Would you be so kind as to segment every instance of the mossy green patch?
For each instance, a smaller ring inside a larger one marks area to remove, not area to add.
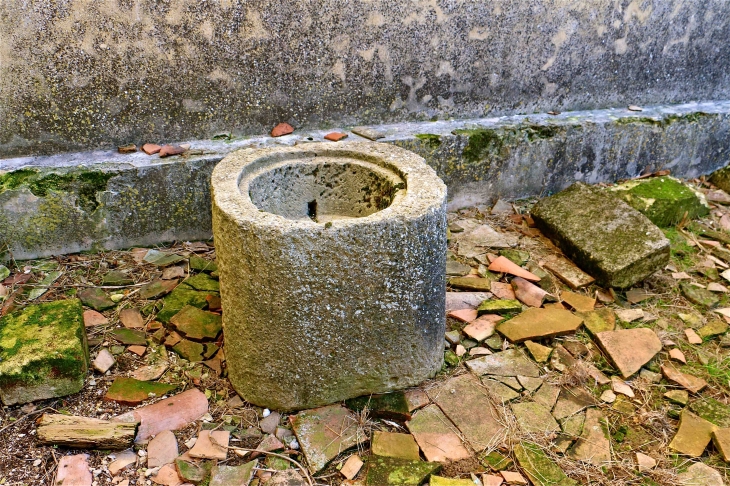
[[[190,269],[199,272],[205,272],[209,273],[218,271],[218,267],[216,261],[207,260],[196,255],[190,256],[189,263]]]
[[[88,369],[88,351],[83,320],[83,308],[78,299],[69,299],[30,306],[23,310],[0,319],[0,397],[6,405],[73,394],[81,389]]]
[[[176,469],[183,480],[194,484],[198,484],[209,478],[214,461],[203,461],[198,464],[190,462],[180,459],[176,459],[175,462]]]
[[[106,400],[115,401],[123,404],[132,405],[138,404],[152,397],[161,396],[177,388],[179,385],[142,381],[131,378],[123,377],[117,377],[108,390],[104,398]]]
[[[427,143],[429,147],[433,149],[439,147],[441,144],[441,138],[439,135],[431,134],[416,134],[415,137],[416,138],[423,141]]]
[[[212,292],[220,292],[220,285],[219,281],[204,273],[199,274],[195,275],[188,278],[182,282],[182,288],[188,288],[194,290]]]
[[[677,122],[691,123],[695,123],[710,115],[703,112],[692,112],[694,113],[682,114],[684,115],[673,114],[665,115],[660,118],[656,118],[644,116],[630,116],[619,118],[614,122],[619,125],[638,124],[643,124],[663,128],[665,128]]]
[[[523,471],[534,485],[539,486],[573,486],[579,484],[575,480],[568,478],[564,472],[555,462],[550,459],[540,446],[536,444],[528,442],[522,442],[513,448],[515,456],[519,464]]]
[[[175,325],[176,329],[190,339],[198,340],[207,339],[215,339],[222,330],[222,319],[220,315],[205,311],[190,305],[186,305],[181,311],[171,318],[171,322]]]
[[[493,451],[479,455],[478,459],[481,464],[485,467],[487,467],[494,471],[501,471],[510,468],[513,464],[513,460],[497,451]]]
[[[479,128],[465,129],[458,129],[453,131],[454,135],[468,137],[467,144],[462,153],[462,157],[468,162],[475,162],[491,156],[505,156],[510,146],[516,145],[521,142],[531,143],[537,140],[549,139],[565,131],[564,127],[541,125],[527,123],[518,125],[496,129]]]
[[[522,305],[518,300],[510,299],[500,299],[496,300],[485,300],[477,307],[478,315],[489,314],[505,315],[507,314],[518,313],[522,311]]]
[[[116,329],[110,332],[110,337],[118,341],[123,344],[128,345],[147,345],[145,332],[137,330],[124,328]]]
[[[685,214],[691,219],[709,214],[709,208],[698,193],[675,178],[669,177],[658,177],[643,180],[631,181],[611,188],[610,191],[644,214],[656,225],[664,227],[673,225],[681,221]]]
[[[368,461],[366,483],[369,486],[380,486],[384,485],[401,486],[417,486],[422,484],[428,480],[431,475],[437,473],[441,468],[441,464],[433,462],[414,461],[380,456],[371,456]]]
[[[730,427],[730,406],[724,404],[713,398],[708,397],[690,402],[689,409],[700,417],[716,425],[725,428]]]
[[[27,187],[31,193],[38,197],[47,197],[51,191],[72,193],[77,196],[78,205],[84,210],[90,213],[94,211],[99,205],[97,194],[106,190],[108,182],[117,173],[100,171],[76,170],[62,173],[50,172],[28,169],[21,169],[0,176],[0,193],[9,190],[13,190],[23,187]]]
[[[183,288],[179,286],[169,294],[163,298],[163,306],[157,316],[157,320],[165,324],[169,323],[171,318],[181,310],[186,305],[191,305],[200,309],[205,308],[208,303],[207,298],[208,295],[216,295],[218,293],[204,292]]]

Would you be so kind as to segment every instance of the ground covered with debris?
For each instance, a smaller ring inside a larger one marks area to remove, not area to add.
[[[0,269],[2,316],[0,323],[0,393],[5,404],[0,415],[0,484],[5,485],[182,485],[391,485],[608,484],[663,485],[690,484],[717,485],[727,482],[730,457],[730,336],[726,335],[730,313],[730,196],[703,180],[687,183],[709,201],[709,209],[695,212],[683,201],[674,217],[653,202],[641,211],[662,226],[660,237],[669,239],[669,259],[659,271],[623,290],[603,286],[564,255],[536,226],[532,200],[450,213],[445,366],[435,378],[414,389],[287,414],[246,404],[228,384],[215,251],[212,242],[183,243],[155,249],[141,248],[10,263]],[[68,322],[68,338],[32,331],[59,319]],[[78,390],[59,398],[49,398],[48,382]],[[630,187],[624,189],[640,199],[632,207],[658,200]],[[38,386],[19,390],[8,377],[17,376]],[[17,353],[20,344],[36,349],[24,362]],[[88,342],[88,373],[80,354]],[[86,331],[74,335],[74,322]],[[29,403],[28,392],[42,398]]]

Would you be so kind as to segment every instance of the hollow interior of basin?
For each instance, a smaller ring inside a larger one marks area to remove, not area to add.
[[[309,220],[319,223],[324,223],[339,220],[365,217],[389,207],[405,190],[405,181],[395,172],[376,164],[361,160],[320,157],[306,158],[281,163],[264,171],[251,180],[248,186],[249,195],[255,206],[261,210],[292,220]]]

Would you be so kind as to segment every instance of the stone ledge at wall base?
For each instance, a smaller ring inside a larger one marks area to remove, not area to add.
[[[373,143],[323,144],[240,150],[226,157],[212,172],[213,226],[220,279],[228,373],[232,385],[244,399],[256,405],[284,411],[311,408],[355,397],[410,387],[434,376],[442,367],[445,320],[446,187],[421,157],[392,145]]]
[[[689,178],[707,174],[727,164],[730,159],[730,101],[647,107],[640,113],[620,109],[500,117],[469,120],[394,124],[369,127],[383,135],[377,142],[396,145],[421,155],[449,186],[449,209],[494,202],[497,198],[512,199],[556,193],[578,180],[588,183],[609,182],[636,177],[646,170],[669,169],[674,177]],[[112,249],[156,244],[168,241],[211,238],[210,175],[216,163],[233,150],[247,147],[288,146],[322,140],[329,131],[302,131],[280,138],[261,137],[227,141],[196,141],[186,155],[161,159],[140,152],[122,155],[108,151],[61,154],[53,156],[0,159],[0,254],[24,259],[96,249]],[[350,136],[338,145],[365,139],[341,127]]]

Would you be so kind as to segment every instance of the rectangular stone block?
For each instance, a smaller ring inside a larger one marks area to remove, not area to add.
[[[537,202],[531,213],[538,227],[569,257],[582,269],[594,277],[599,285],[606,287],[627,288],[644,279],[667,264],[670,252],[670,243],[661,230],[643,215],[623,201],[600,189],[576,182],[566,190]]]
[[[88,350],[83,319],[83,307],[77,298],[29,306],[20,312],[6,316],[0,320],[0,398],[5,405],[9,405],[69,395],[77,392],[82,389],[88,368]]]

